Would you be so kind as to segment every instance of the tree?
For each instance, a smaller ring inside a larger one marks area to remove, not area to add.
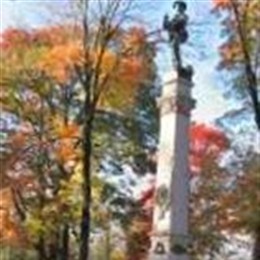
[[[66,216],[65,223],[55,216],[59,212],[49,212],[53,202],[63,192],[64,186],[67,187],[74,175],[74,169],[78,165],[78,161],[82,161],[83,193],[83,205],[81,227],[81,254],[80,259],[87,259],[90,227],[90,208],[92,181],[91,172],[95,172],[104,158],[105,151],[97,157],[102,161],[95,161],[97,153],[93,156],[92,146],[96,139],[96,128],[105,122],[117,117],[118,109],[125,110],[133,103],[135,93],[143,81],[149,81],[153,71],[151,54],[153,50],[146,40],[144,30],[136,27],[127,30],[121,27],[121,21],[112,21],[117,12],[131,7],[127,5],[121,9],[119,1],[108,1],[103,7],[100,17],[96,17],[94,25],[87,21],[89,9],[88,2],[82,2],[83,23],[50,26],[46,28],[31,30],[22,30],[12,29],[5,32],[1,44],[3,55],[1,85],[6,92],[1,100],[1,104],[6,114],[6,119],[13,115],[19,123],[14,132],[10,134],[10,148],[17,151],[18,160],[17,164],[22,170],[22,175],[26,173],[31,177],[31,182],[37,187],[32,191],[37,193],[38,206],[34,204],[32,208],[39,208],[46,207],[45,215],[40,216],[31,212],[40,222],[37,227],[42,228],[41,222],[50,214],[55,215],[50,230],[62,223],[64,244],[62,248],[66,250],[68,243],[68,227],[67,222],[72,220]],[[54,255],[46,256],[44,238],[49,236],[44,234],[39,236],[39,243],[37,247],[42,258],[55,257]],[[52,242],[47,250],[52,254],[56,254]],[[67,202],[62,201],[60,206],[68,208]],[[37,234],[44,232],[36,228]],[[82,144],[82,151],[78,150],[80,144]],[[52,193],[50,202],[48,192]],[[23,191],[24,195],[28,193],[27,189]],[[28,211],[21,213],[28,215]],[[34,160],[35,154],[39,157]],[[102,151],[102,146],[97,150]]]
[[[81,44],[83,53],[82,54],[83,59],[82,66],[76,66],[76,73],[82,88],[84,97],[83,106],[84,111],[82,120],[83,124],[82,131],[83,140],[82,144],[83,158],[83,203],[82,212],[80,248],[80,255],[79,259],[83,260],[88,259],[89,251],[90,217],[91,193],[91,167],[92,147],[93,149],[92,140],[93,126],[95,117],[96,109],[104,94],[109,94],[115,97],[115,87],[111,88],[112,84],[117,85],[124,76],[129,76],[125,82],[130,83],[130,88],[139,83],[141,76],[140,72],[143,72],[142,68],[145,68],[145,64],[141,58],[143,54],[135,50],[129,50],[127,44],[129,43],[128,39],[124,37],[118,43],[118,35],[120,31],[121,24],[130,8],[131,2],[125,4],[120,1],[108,1],[104,3],[100,3],[99,10],[99,16],[93,29],[90,22],[91,10],[90,1],[81,1],[82,21],[82,27],[83,31]],[[112,47],[117,46],[121,44],[122,48],[117,49]],[[104,73],[104,66],[108,66],[108,70]],[[123,13],[119,19],[117,18],[119,12]],[[128,90],[127,85],[122,89]],[[141,34],[141,39],[145,38]],[[116,69],[118,73],[113,73]],[[109,60],[109,63],[104,61]],[[129,98],[129,95],[124,96]],[[144,43],[142,40],[141,45]]]
[[[191,202],[191,233],[193,237],[192,252],[194,258],[203,256],[207,254],[213,256],[222,245],[223,237],[218,223],[222,218],[222,209],[219,204],[219,198],[224,190],[228,177],[225,170],[218,165],[218,161],[223,152],[228,149],[229,141],[222,132],[215,128],[201,124],[192,124],[190,132],[190,139],[191,137],[190,150],[191,182],[192,187]],[[137,237],[143,240],[137,244],[133,256],[138,254],[147,255],[149,246],[149,238],[151,230],[151,226],[154,198],[154,181],[150,181],[138,200],[141,210],[136,211],[137,221],[133,220],[133,230],[137,224],[136,232],[133,235],[133,241]],[[152,160],[155,159],[153,155]],[[205,226],[207,222],[208,226]]]
[[[243,98],[248,96],[251,102],[250,109],[252,105],[257,128],[260,129],[260,112],[259,89],[259,70],[260,58],[259,53],[260,47],[259,36],[260,30],[258,21],[260,4],[259,6],[259,1],[253,1],[217,0],[213,1],[215,8],[221,16],[222,20],[222,26],[225,37],[225,43],[220,46],[221,62],[220,67],[233,73],[232,84],[236,86],[235,91],[241,94]],[[251,201],[252,196],[257,198],[257,191],[252,182],[249,182],[253,187],[243,191],[243,197],[241,193],[241,189],[240,179],[248,179],[252,178],[252,171],[246,172],[248,161],[245,157],[251,158],[245,150],[252,152],[252,147],[247,146],[253,146],[257,137],[255,133],[251,133],[252,139],[245,141],[245,134],[250,135],[251,125],[239,134],[244,137],[238,146],[240,136],[236,135],[233,142],[239,152],[237,171],[243,171],[243,177],[238,177],[232,190],[236,190],[236,196],[230,194],[223,197],[227,204],[223,203],[226,207],[230,207],[231,212],[236,208],[236,215],[230,214],[231,218],[228,224],[238,232],[245,232],[242,230],[247,230],[247,233],[252,234],[255,239],[255,248],[259,247],[257,225],[254,231],[248,227],[254,222],[253,217],[257,212],[256,204],[251,204],[251,208],[247,210],[249,217],[245,217],[243,211],[245,205]],[[251,109],[248,112],[248,101],[240,110],[227,113],[219,122],[221,126],[228,128],[232,128],[232,122],[239,121],[240,125],[245,126],[245,122],[242,121],[244,117],[248,118],[248,114],[252,114]],[[253,259],[259,259],[258,253],[253,253]],[[251,163],[258,167],[256,161]],[[257,184],[257,177],[255,181]]]
[[[259,155],[253,152],[246,158],[242,168],[242,173],[238,174],[234,179],[232,185],[229,190],[221,195],[220,200],[222,212],[226,212],[224,216],[225,221],[221,223],[222,225],[222,229],[225,229],[232,233],[238,232],[244,234],[249,234],[253,237],[254,241],[254,245],[252,255],[252,259],[256,260],[259,259],[260,254],[259,250],[260,246],[260,231],[259,227],[260,225],[258,216],[259,216],[259,187],[260,180],[259,175],[260,166],[259,161]],[[225,211],[222,209],[226,209]]]
[[[234,85],[236,86],[235,91],[242,93],[249,97],[252,105],[255,117],[255,120],[258,130],[260,130],[260,112],[259,89],[259,70],[260,58],[259,56],[260,44],[259,40],[260,30],[258,21],[260,4],[258,0],[247,0],[243,1],[233,0],[213,0],[213,4],[215,5],[215,9],[222,13],[222,22],[223,30],[226,36],[225,41],[220,47],[221,62],[220,67],[229,71],[233,71],[235,76]],[[239,87],[241,87],[239,92]]]

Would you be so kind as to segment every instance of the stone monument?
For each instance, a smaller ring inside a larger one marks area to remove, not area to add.
[[[190,113],[196,102],[191,98],[192,78],[192,70],[191,66],[183,67],[180,52],[180,45],[186,42],[188,38],[188,34],[186,30],[187,21],[186,8],[186,4],[181,1],[176,1],[173,8],[177,7],[177,12],[171,21],[165,15],[164,24],[164,29],[166,29],[169,35],[169,43],[173,51],[174,65],[173,71],[166,75],[163,81],[163,85],[161,97],[158,101],[160,112],[160,132],[158,154],[158,162],[156,178],[155,203],[153,217],[153,225],[151,241],[151,247],[149,256],[149,260],[189,260],[189,250],[190,240],[188,227],[189,189],[189,164],[188,160],[189,150],[189,135]]]

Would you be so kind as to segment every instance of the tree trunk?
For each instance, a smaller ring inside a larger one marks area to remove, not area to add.
[[[49,244],[48,249],[48,255],[47,259],[52,260],[57,260],[58,258],[58,241],[53,241]]]
[[[80,253],[79,260],[88,260],[89,258],[89,245],[90,227],[90,213],[89,206],[87,200],[88,199],[84,199],[84,205],[82,211],[81,229],[80,242]]]
[[[108,219],[107,227],[105,229],[105,260],[109,260],[111,259],[110,254],[111,256],[111,244],[110,237],[111,239],[110,235],[111,237],[110,230],[110,223]]]
[[[258,97],[258,92],[257,79],[255,74],[252,70],[251,66],[247,64],[246,69],[246,73],[248,81],[248,88],[250,96],[252,101],[252,106],[254,111],[255,121],[258,129],[260,132],[260,105]]]
[[[255,236],[254,246],[253,251],[253,260],[259,260],[260,258],[260,224],[256,231]]]
[[[94,116],[94,114],[89,104],[88,98],[86,97],[85,107],[85,111],[88,115],[84,123],[83,134],[83,203],[81,221],[80,247],[80,251],[79,260],[88,260],[90,253],[89,247],[90,229],[91,218],[90,214],[91,200],[91,166],[92,144],[92,127]]]
[[[258,92],[257,75],[257,71],[252,68],[252,65],[249,48],[248,50],[247,45],[248,40],[246,36],[246,32],[244,26],[243,28],[243,23],[240,17],[238,6],[236,3],[237,2],[233,0],[229,3],[231,3],[237,24],[238,32],[238,34],[240,38],[242,50],[244,57],[245,70],[246,76],[248,83],[247,88],[249,92],[249,95],[251,99],[254,112],[255,120],[258,129],[260,132],[260,108]]]
[[[62,231],[62,242],[61,249],[60,260],[68,260],[69,258],[69,228],[68,224],[65,224]]]
[[[46,255],[45,246],[45,242],[43,237],[41,236],[35,247],[38,254],[38,260],[45,260],[47,259]]]

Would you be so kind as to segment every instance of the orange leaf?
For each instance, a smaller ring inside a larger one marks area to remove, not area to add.
[[[217,8],[222,8],[226,7],[230,4],[230,0],[213,0],[213,5]]]

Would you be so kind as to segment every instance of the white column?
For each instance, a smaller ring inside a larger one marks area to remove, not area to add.
[[[190,111],[194,106],[194,101],[191,97],[191,92],[192,82],[186,79],[178,78],[177,74],[174,70],[164,78],[162,93],[161,98],[157,101],[160,108],[160,132],[158,158],[158,165],[156,179],[155,206],[153,220],[152,243],[149,260],[188,260],[189,258],[187,251],[189,242],[188,221],[189,195],[189,168],[188,164],[189,146],[189,137]]]

